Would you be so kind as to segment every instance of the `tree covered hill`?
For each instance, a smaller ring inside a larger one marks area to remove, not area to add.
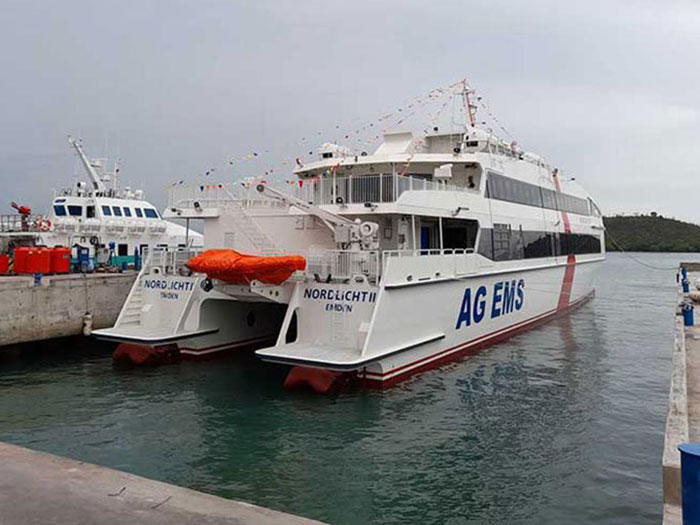
[[[606,229],[606,249],[610,251],[619,251],[620,247],[626,251],[669,252],[700,252],[700,226],[674,219],[665,218],[652,212],[650,215],[604,217],[604,222]]]

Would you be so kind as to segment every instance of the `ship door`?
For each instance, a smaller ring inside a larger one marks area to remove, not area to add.
[[[426,250],[430,249],[430,235],[431,231],[430,227],[425,226],[421,226],[421,250]]]

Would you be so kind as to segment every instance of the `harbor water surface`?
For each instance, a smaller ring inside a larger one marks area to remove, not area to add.
[[[207,492],[333,523],[659,523],[662,514],[661,459],[670,370],[675,292],[675,268],[680,260],[700,260],[700,254],[633,254],[641,262],[667,271],[646,268],[623,254],[610,254],[597,277],[597,298],[572,314],[484,351],[477,355],[423,374],[384,392],[351,392],[332,397],[283,390],[284,368],[262,363],[249,356],[213,361],[128,370],[113,367],[110,357],[111,346],[94,340],[88,348],[52,347],[0,357],[0,440],[91,462]]]

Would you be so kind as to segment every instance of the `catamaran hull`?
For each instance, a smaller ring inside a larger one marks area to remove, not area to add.
[[[363,351],[356,351],[357,358],[343,362],[340,354],[331,343],[326,352],[294,343],[261,350],[256,353],[265,360],[344,373],[338,379],[356,378],[361,385],[372,388],[388,388],[416,374],[475,353],[488,346],[535,327],[582,305],[594,296],[593,281],[595,272],[602,259],[576,262],[572,257],[566,262],[522,269],[506,269],[496,265],[487,273],[480,272],[463,278],[437,279],[408,283],[387,283],[378,288],[371,317],[364,313],[364,320],[370,320]],[[313,283],[306,285],[296,310],[301,317],[306,309],[318,326],[354,327],[362,325],[361,320],[353,322],[348,318],[359,313],[358,305],[345,304],[337,298],[351,298],[359,292],[350,285],[346,290],[322,292],[324,286]],[[299,326],[306,325],[302,317]],[[343,334],[345,342],[351,339]]]
[[[416,331],[425,326],[441,327],[444,336],[434,341],[379,360],[355,372],[364,385],[371,388],[388,388],[414,375],[476,353],[489,346],[541,325],[584,304],[594,296],[593,279],[600,261],[595,261],[528,271],[522,270],[464,279],[458,282],[420,286],[385,291],[391,299],[377,306],[385,311],[376,314],[386,318],[395,317],[399,322],[381,332],[389,340],[393,329]],[[509,299],[514,282],[515,290],[511,306]],[[508,297],[504,296],[506,285]]]

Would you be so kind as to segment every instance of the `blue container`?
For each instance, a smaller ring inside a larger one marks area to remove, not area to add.
[[[684,326],[694,326],[694,308],[692,304],[688,303],[684,303],[682,307],[682,311],[684,320]]]
[[[41,284],[42,274],[38,273],[35,273],[34,276],[34,285],[36,286],[40,286]]]
[[[700,525],[700,443],[685,443],[678,446],[681,456],[682,505],[683,525]]]
[[[690,290],[689,281],[686,277],[682,281],[682,287],[683,293],[689,293]]]
[[[681,270],[682,277],[683,279],[687,279],[688,275],[687,273],[687,269],[684,267],[682,267]]]

